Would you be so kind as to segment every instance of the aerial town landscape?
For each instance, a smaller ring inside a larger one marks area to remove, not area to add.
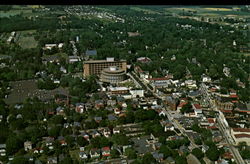
[[[142,164],[250,164],[250,5],[223,6],[162,6],[122,5],[118,6],[84,5],[0,5],[0,160],[0,164]]]

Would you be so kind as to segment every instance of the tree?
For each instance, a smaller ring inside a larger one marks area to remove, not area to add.
[[[52,127],[52,128],[48,130],[48,134],[49,136],[58,137],[60,133],[61,127],[57,126],[56,126]]]
[[[204,155],[201,149],[197,148],[195,148],[192,150],[192,154],[196,156],[198,160],[199,159],[200,159],[204,157]]]
[[[240,152],[240,153],[243,159],[249,159],[250,155],[250,150],[246,149],[241,151]]]
[[[99,137],[92,138],[90,142],[93,148],[100,148],[108,146],[110,146],[110,142],[106,137],[102,136],[103,137],[97,136]]]
[[[16,137],[18,136],[11,135],[11,137],[10,135],[6,141],[6,148],[7,154],[10,154],[11,155],[18,151],[18,150],[22,148],[23,145],[21,144],[23,144],[19,138]]]
[[[143,156],[142,163],[147,164],[157,163],[156,162],[156,160],[151,153],[147,153]]]
[[[66,156],[60,163],[61,164],[66,164],[73,163],[73,161],[71,157],[70,156]]]
[[[165,160],[167,157],[171,156],[171,149],[168,147],[164,145],[163,144],[160,148],[160,153],[163,153],[164,157]]]
[[[120,145],[128,145],[130,142],[129,143],[129,139],[126,135],[120,134],[115,134],[112,136],[112,140],[115,144]]]
[[[16,157],[15,157],[11,163],[14,164],[25,164],[29,163],[29,160],[26,158],[22,156],[18,156]]]
[[[80,136],[78,137],[77,138],[77,144],[82,147],[86,146],[89,142],[84,138]]]
[[[187,164],[186,158],[182,156],[179,156],[179,155],[175,158],[176,164]]]
[[[192,111],[192,106],[190,102],[188,102],[188,103],[184,105],[181,109],[182,114],[192,112],[193,110]]]
[[[214,161],[218,160],[219,156],[220,156],[220,152],[218,150],[216,146],[212,146],[210,147],[209,148],[207,152],[206,150],[206,155],[210,160]]]
[[[114,149],[112,149],[111,152],[111,158],[119,158],[120,154],[118,150]]]
[[[125,155],[129,158],[127,159],[133,159],[137,158],[137,155],[135,150],[131,148],[127,148],[125,151]]]

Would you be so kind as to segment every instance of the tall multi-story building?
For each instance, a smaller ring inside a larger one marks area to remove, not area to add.
[[[125,71],[126,73],[127,69],[127,64],[126,60],[123,60],[115,61],[114,58],[108,58],[105,60],[95,60],[85,61],[84,64],[84,77],[86,77],[90,75],[95,75],[100,76],[101,73],[103,69],[108,68],[111,66],[115,66]]]
[[[125,70],[117,68],[116,66],[111,66],[108,68],[106,68],[102,70],[100,77],[100,81],[108,83],[118,83],[124,81],[126,77],[126,73]]]

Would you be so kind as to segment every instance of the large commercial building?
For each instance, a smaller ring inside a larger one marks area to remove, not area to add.
[[[122,69],[117,67],[118,66],[111,66],[108,68],[106,68],[102,70],[100,78],[100,81],[110,83],[118,83],[124,81],[126,77],[126,73],[125,70]]]
[[[95,60],[85,61],[84,64],[84,77],[86,77],[90,75],[95,75],[100,76],[103,69],[108,68],[111,66],[115,66],[122,70],[126,72],[127,70],[127,64],[126,60],[115,61],[114,58],[108,58],[105,60]]]

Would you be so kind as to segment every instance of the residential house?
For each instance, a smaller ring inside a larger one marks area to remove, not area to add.
[[[64,73],[65,75],[67,72],[67,71],[62,65],[60,68],[60,71]]]
[[[58,105],[59,104],[69,105],[69,96],[65,94],[57,94],[55,97],[55,101]]]
[[[53,47],[57,47],[57,44],[45,44],[44,48],[42,49],[47,49],[51,50]]]
[[[194,111],[194,112],[197,117],[201,117],[202,115],[202,109],[200,105],[201,104],[192,104]]]
[[[185,80],[185,85],[190,89],[196,89],[197,88],[196,81],[194,80]]]
[[[94,117],[94,120],[98,123],[100,123],[102,121],[102,117],[98,116],[100,117]]]
[[[97,130],[93,130],[90,134],[92,137],[93,138],[100,136],[101,136],[99,132]]]
[[[76,103],[75,107],[75,111],[79,113],[83,113],[85,108],[85,104],[83,103]]]
[[[184,145],[180,146],[180,147],[178,151],[180,155],[183,155],[189,152],[189,150],[187,146]]]
[[[78,136],[81,136],[88,141],[90,140],[90,139],[89,135],[85,132],[84,131],[79,133],[81,134]]]
[[[174,126],[171,121],[167,120],[163,120],[160,122],[163,127],[164,127],[164,131],[166,132],[167,131],[173,131],[174,130]]]
[[[62,136],[60,136],[59,135],[58,140],[61,146],[67,146],[67,143],[64,137]]]
[[[78,56],[68,56],[69,61],[67,62],[72,63],[73,63],[81,61],[80,57]]]
[[[56,108],[57,115],[65,115],[64,111],[64,107],[60,106]]]
[[[72,127],[76,127],[74,128],[78,127],[81,127],[81,123],[79,122],[74,121],[72,125]]]
[[[115,127],[114,129],[113,127],[113,134],[119,134],[120,132],[120,128]]]
[[[42,63],[46,65],[48,64],[46,63],[59,63],[60,59],[60,56],[54,55],[51,55],[47,56],[42,56]]]
[[[173,157],[169,156],[166,160],[169,164],[175,164],[175,161]]]
[[[108,120],[111,121],[116,121],[117,119],[117,117],[113,114],[109,114],[108,116]]]
[[[93,108],[93,105],[92,104],[87,102],[86,104],[85,102],[85,108],[87,111]]]
[[[179,111],[180,113],[180,111],[183,107],[184,106],[189,102],[185,99],[181,99],[179,105],[177,107],[177,111]]]
[[[79,158],[82,159],[88,159],[88,154],[84,151],[80,151],[79,154]]]
[[[95,50],[86,50],[85,53],[86,56],[91,57],[97,56],[97,51]]]
[[[53,145],[55,139],[52,137],[43,137],[43,141],[44,140],[47,147],[51,150],[54,148]]]
[[[117,116],[118,115],[121,113],[121,109],[117,108],[114,108],[114,112]]]
[[[96,100],[95,103],[95,108],[97,109],[104,108],[104,101],[102,100]]]
[[[108,137],[110,136],[111,132],[109,128],[107,127],[101,127],[99,128],[98,129],[98,130],[103,136]]]
[[[47,164],[57,164],[58,162],[57,157],[48,157],[47,162]]]
[[[0,156],[6,156],[6,144],[0,144]]]
[[[33,153],[36,154],[40,154],[44,152],[43,148],[39,147],[34,149],[33,148]]]
[[[108,100],[107,102],[107,106],[115,106],[116,104],[116,100]]]
[[[151,61],[151,59],[147,57],[139,57],[138,59],[137,57],[137,62],[144,63],[150,63]]]
[[[90,157],[93,158],[99,158],[101,154],[101,150],[96,148],[92,148],[90,151]]]
[[[102,156],[111,156],[110,149],[109,147],[103,147],[102,150]]]
[[[205,153],[209,148],[210,147],[206,145],[202,145],[202,152]]]
[[[181,140],[185,138],[183,136],[173,135],[175,136],[170,136],[166,139],[169,141],[177,140]]]
[[[32,142],[31,141],[28,141],[24,142],[24,150],[27,151],[31,150],[32,148]]]
[[[134,71],[138,74],[141,79],[145,79],[146,81],[146,79],[151,77],[148,71],[144,71],[140,68],[142,67],[136,66],[135,65]]]
[[[156,161],[160,162],[163,161],[163,157],[164,157],[163,153],[156,152],[152,152],[153,157],[157,160]]]
[[[202,78],[202,82],[206,83],[210,83],[211,81],[211,77],[203,75]]]
[[[167,106],[168,104],[171,110],[176,110],[177,108],[177,100],[171,96],[167,96],[165,102],[166,100]]]

